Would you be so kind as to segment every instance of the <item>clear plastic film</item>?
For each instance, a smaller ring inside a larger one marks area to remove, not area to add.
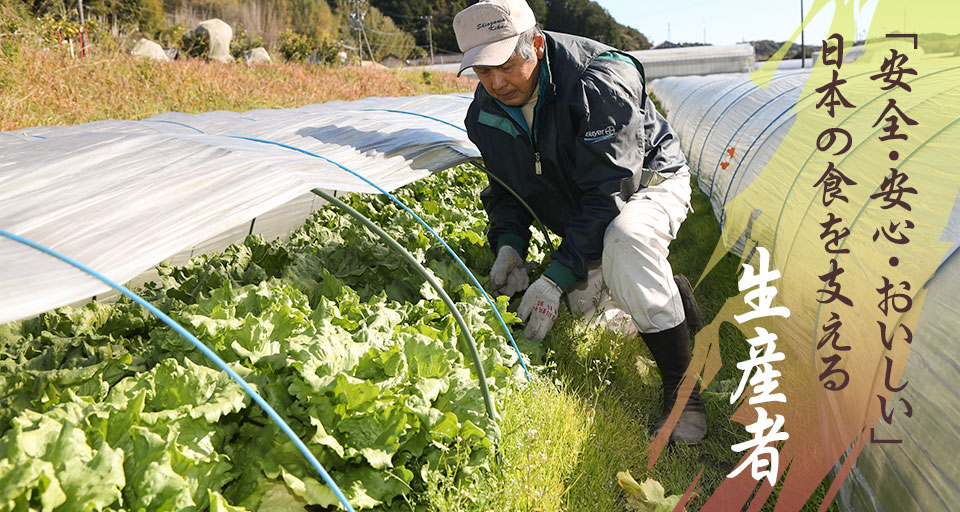
[[[960,326],[957,280],[960,266],[956,253],[960,240],[960,171],[956,141],[960,138],[960,59],[952,54],[930,54],[887,36],[876,19],[877,32],[859,59],[845,58],[839,72],[842,90],[853,107],[836,106],[836,116],[828,116],[824,99],[833,69],[818,62],[814,71],[780,70],[775,73],[664,78],[650,86],[679,136],[700,188],[708,194],[724,232],[715,259],[730,249],[756,267],[758,247],[770,251],[770,267],[780,271],[776,304],[790,307],[790,318],[776,319],[777,348],[786,354],[779,388],[787,395],[787,404],[767,409],[784,415],[790,436],[780,449],[780,470],[792,465],[777,505],[791,510],[787,497],[801,504],[812,491],[801,486],[818,483],[831,469],[838,478],[828,497],[848,510],[948,510],[960,502],[960,465],[953,454],[960,450],[960,394],[956,386],[960,357],[950,346]],[[912,89],[884,88],[878,76],[894,50],[907,56],[917,74],[902,78]],[[749,499],[752,481],[728,480],[714,493],[704,510],[718,510],[722,500]],[[882,141],[890,99],[916,125],[900,120],[900,130],[910,138]],[[844,200],[835,200],[830,208],[822,179],[831,163],[851,181],[840,181]],[[845,273],[834,275],[852,306],[827,300],[832,258]],[[849,149],[839,153],[843,140],[824,152],[829,137],[823,131],[840,127],[851,133]],[[849,228],[848,238],[830,249],[850,252],[824,253],[831,229]],[[729,300],[713,328],[744,307],[742,296]],[[840,346],[850,346],[850,351],[832,351],[831,321],[842,320]],[[896,204],[896,186],[916,189],[903,198],[913,206],[909,210]],[[895,310],[888,299],[894,293],[901,309],[909,297],[913,309]],[[756,416],[745,403],[738,412],[740,419]],[[713,362],[693,356],[709,376]],[[878,323],[885,323],[889,349],[881,340]],[[903,234],[910,237],[909,245],[889,242]],[[832,378],[843,387],[832,391],[825,383]],[[711,343],[709,335],[700,334],[700,344]],[[835,371],[826,362],[837,353]],[[872,440],[902,440],[885,444]]]
[[[374,188],[327,161],[268,142],[284,144],[320,155],[357,171],[387,191],[480,156],[461,126],[471,95],[455,94],[399,98],[370,98],[353,102],[339,101],[293,109],[251,111],[243,113],[220,111],[201,114],[166,113],[140,121],[105,121],[67,127],[35,127],[0,134],[0,227],[74,258],[119,282],[127,282],[169,257],[195,247],[208,248],[242,239],[249,232],[252,219],[270,219],[261,228],[276,233],[298,226],[314,205],[311,189],[376,193]],[[0,241],[0,323],[22,318],[108,291],[106,286],[5,238]]]

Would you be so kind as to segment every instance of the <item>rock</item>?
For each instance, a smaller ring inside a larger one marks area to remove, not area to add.
[[[381,63],[388,68],[394,69],[402,67],[404,63],[400,58],[392,54],[390,54],[382,59]]]
[[[131,53],[135,56],[140,57],[144,57],[160,61],[171,61],[171,60],[162,47],[158,43],[145,39],[140,39],[136,44]]]
[[[369,68],[381,70],[387,70],[387,67],[377,62],[373,61],[364,60],[360,62],[360,67],[365,68]]]
[[[230,44],[233,33],[232,28],[226,23],[219,19],[214,18],[200,22],[197,27],[190,31],[186,32],[183,36],[184,47],[188,47],[195,46],[198,41],[206,42],[207,48],[206,56],[209,60],[213,60],[221,62],[232,62],[233,58],[230,54]]]
[[[243,55],[243,59],[248,66],[270,63],[271,59],[265,48],[261,47],[258,47],[253,49],[245,51]]]

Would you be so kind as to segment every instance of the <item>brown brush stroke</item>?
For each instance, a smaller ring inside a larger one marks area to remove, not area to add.
[[[866,428],[861,433],[858,441],[852,450],[850,455],[844,462],[828,491],[823,502],[817,512],[825,512],[837,494],[843,482],[849,474],[857,458],[865,446],[869,435],[866,435]]]
[[[688,487],[676,506],[673,510],[673,512],[681,512],[685,511],[687,506],[695,494],[695,489],[699,480],[700,479],[705,468],[702,466],[697,475]]]

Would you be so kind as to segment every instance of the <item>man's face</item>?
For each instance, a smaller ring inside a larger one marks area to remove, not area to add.
[[[521,106],[527,103],[533,95],[539,74],[539,59],[543,57],[544,46],[542,36],[538,36],[534,39],[535,59],[527,61],[520,57],[515,55],[499,66],[474,66],[474,71],[487,92],[491,94],[494,98],[509,106]]]

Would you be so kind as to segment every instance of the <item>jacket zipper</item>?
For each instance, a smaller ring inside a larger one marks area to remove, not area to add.
[[[534,152],[535,175],[542,175],[541,156],[536,143],[535,131],[538,125],[537,121],[539,116],[539,108],[535,109],[534,119],[528,137]],[[501,106],[500,110],[505,114],[507,119],[509,119],[516,124],[517,122],[514,118],[505,112]],[[525,127],[521,127],[522,130]]]
[[[533,120],[531,124],[531,143],[535,156],[535,175],[542,175],[541,160],[541,156],[537,146],[536,133],[536,129],[538,128],[539,106],[539,101],[534,113]]]

